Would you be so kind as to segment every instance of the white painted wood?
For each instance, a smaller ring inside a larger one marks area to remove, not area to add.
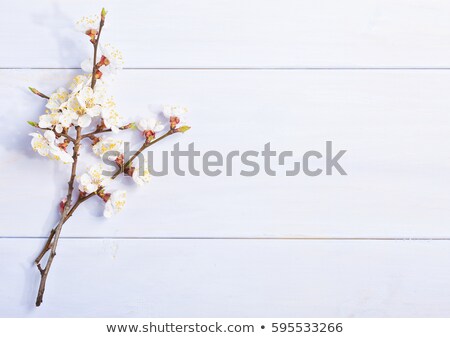
[[[36,3],[25,0],[0,2],[0,43],[3,48],[0,58],[0,67],[79,67],[80,54],[91,52],[89,43],[70,25],[82,16],[98,12],[104,6],[109,9],[108,20],[110,24],[104,36],[124,51],[128,67],[383,67],[450,67],[450,22],[448,18],[450,2],[443,0],[344,0],[340,1],[330,0],[313,1],[309,0],[221,0],[217,1],[199,0],[184,1],[180,0],[99,1],[87,0],[42,0]]]
[[[450,254],[448,241],[210,239],[231,237],[242,238],[450,238],[450,225],[448,183],[450,179],[450,106],[448,70],[338,70],[329,68],[450,68],[450,2],[443,0],[342,0],[300,1],[296,0],[142,1],[43,0],[36,2],[17,0],[0,2],[0,68],[76,68],[92,51],[85,37],[73,29],[72,22],[105,6],[109,11],[104,38],[123,50],[128,68],[326,68],[322,70],[228,70],[127,70],[118,80],[115,91],[120,108],[130,120],[148,113],[150,104],[181,103],[191,106],[191,132],[160,144],[157,149],[168,149],[179,140],[183,148],[192,141],[200,151],[260,150],[267,141],[277,150],[293,150],[298,156],[311,149],[323,151],[325,140],[333,140],[335,147],[349,150],[342,162],[349,176],[289,177],[191,176],[154,178],[151,184],[138,190],[129,182],[123,185],[129,192],[129,200],[124,212],[108,222],[101,217],[102,202],[92,200],[81,207],[65,227],[42,309],[33,308],[39,275],[32,262],[45,240],[26,237],[46,237],[57,216],[56,207],[65,190],[68,170],[35,155],[29,147],[31,128],[24,121],[37,119],[45,104],[26,90],[30,84],[47,93],[67,83],[74,70],[0,70],[0,159],[0,238],[0,254],[0,317],[341,317],[450,316],[448,263]],[[93,160],[92,156],[82,156],[83,165]]]
[[[39,273],[31,263],[44,241],[28,239],[1,239],[0,244],[0,268],[2,272],[0,292],[0,316],[53,317],[297,317],[448,317],[450,313],[449,273],[446,262],[450,259],[450,247],[447,241],[380,241],[224,240],[62,240],[52,271],[43,305],[37,309],[33,306]]]
[[[333,140],[335,149],[347,149],[341,163],[348,172],[348,176],[285,177],[283,170],[279,176],[271,177],[261,173],[257,177],[225,176],[212,177],[170,176],[155,178],[148,186],[138,189],[129,182],[124,185],[129,191],[128,203],[121,215],[106,221],[101,216],[102,202],[92,200],[80,207],[63,232],[63,236],[74,237],[392,237],[400,238],[421,237],[450,238],[450,224],[448,184],[450,180],[450,145],[448,138],[450,127],[450,99],[447,86],[450,81],[450,72],[434,71],[170,71],[128,70],[121,75],[114,90],[121,109],[128,118],[148,114],[149,104],[168,103],[183,103],[190,106],[192,130],[184,135],[168,139],[154,148],[170,150],[175,142],[179,141],[183,150],[192,141],[201,152],[213,149],[227,153],[232,150],[261,150],[266,142],[271,142],[273,148],[279,150],[293,150],[298,157],[308,150],[324,151],[325,140]],[[32,85],[47,93],[53,88],[66,84],[75,71],[23,70],[0,71],[1,121],[5,128],[1,136],[0,155],[2,159],[0,236],[46,236],[57,217],[57,203],[64,193],[69,170],[32,152],[27,134],[34,130],[24,121],[37,120],[45,102],[29,93],[26,87]]]

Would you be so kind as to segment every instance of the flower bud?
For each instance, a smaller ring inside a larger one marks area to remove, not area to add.
[[[180,127],[176,129],[175,128],[175,132],[179,132],[183,133],[189,130],[190,129],[192,128],[189,126],[182,126]]]
[[[151,130],[145,130],[143,133],[144,137],[146,138],[146,142],[149,143],[155,138],[155,132]]]
[[[124,174],[128,176],[132,176],[135,170],[135,167],[131,166],[127,166],[124,170]]]
[[[60,201],[59,206],[59,212],[62,213],[64,212],[62,211],[64,211],[67,200],[65,197],[64,199]]]
[[[120,167],[122,167],[124,163],[124,156],[125,155],[121,154],[115,159],[115,163]]]
[[[59,144],[58,145],[59,148],[66,152],[67,152],[67,147],[70,143],[71,142],[67,139],[65,139],[64,142],[63,142]]]
[[[100,79],[102,77],[103,73],[99,70],[97,69],[95,73],[95,77],[96,79]]]
[[[43,98],[49,99],[49,97],[48,97],[36,89],[32,87],[28,87],[30,91],[34,93],[34,94],[39,96]]]
[[[100,196],[105,203],[108,201],[111,195],[110,193],[104,193]]]
[[[105,193],[104,189],[103,189],[98,192],[98,196],[106,203],[109,199],[111,195],[110,193]]]
[[[93,135],[89,137],[92,141],[92,145],[93,145],[97,144],[100,140],[100,138]]]
[[[101,20],[104,21],[106,16],[107,12],[104,7],[103,9],[102,7],[101,16]]]
[[[103,66],[108,66],[110,64],[110,60],[106,57],[105,56],[101,56],[101,58],[99,62],[97,62],[96,67],[99,68]]]
[[[108,66],[110,64],[110,60],[106,57],[103,55],[102,57],[101,55],[100,64],[103,65]]]
[[[97,127],[96,131],[102,131],[102,130],[106,129],[106,127],[105,123],[103,119],[101,119],[100,123]]]
[[[179,122],[180,124],[180,120],[179,117],[175,116],[171,116],[169,120],[170,122],[170,127],[171,129],[175,129],[176,126]]]
[[[135,123],[130,123],[126,125],[121,127],[120,129],[124,130],[129,129],[136,129],[136,127]]]
[[[98,34],[98,31],[95,29],[90,29],[88,30],[84,33],[90,37],[90,41],[93,43],[95,43],[95,39],[97,34]]]

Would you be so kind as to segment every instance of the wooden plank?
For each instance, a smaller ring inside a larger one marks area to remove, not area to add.
[[[33,306],[39,273],[31,263],[44,240],[1,239],[0,244],[0,267],[3,275],[0,291],[0,316],[5,317],[205,317],[445,317],[450,316],[449,272],[445,263],[450,259],[450,247],[447,241],[385,241],[217,240],[62,240],[47,286],[47,291],[42,307],[37,309]]]
[[[116,83],[114,91],[121,110],[130,120],[149,114],[149,105],[159,103],[184,103],[190,107],[192,130],[156,145],[155,157],[159,162],[162,150],[172,150],[176,141],[184,151],[191,141],[202,155],[209,150],[218,150],[226,156],[230,151],[262,150],[268,141],[276,151],[293,150],[297,161],[306,151],[317,150],[324,153],[326,140],[332,140],[336,154],[339,149],[347,150],[340,163],[349,174],[311,177],[303,174],[287,177],[283,166],[276,166],[278,175],[274,177],[261,172],[255,177],[239,176],[240,169],[250,169],[235,160],[232,176],[221,175],[217,176],[176,176],[172,168],[168,176],[153,178],[151,184],[139,189],[126,179],[124,185],[113,185],[113,189],[123,187],[129,191],[128,203],[123,212],[113,219],[105,220],[102,216],[103,201],[93,199],[81,206],[64,230],[62,235],[75,237],[344,237],[449,238],[450,224],[448,184],[450,180],[449,134],[450,128],[450,101],[446,85],[450,80],[450,72],[418,71],[336,71],[332,72],[310,71],[152,71],[135,70],[124,72]],[[31,150],[29,133],[34,130],[24,121],[36,120],[43,107],[42,100],[28,92],[26,86],[33,85],[48,93],[55,87],[66,84],[73,71],[24,70],[0,71],[1,115],[4,131],[1,135],[0,155],[2,160],[1,236],[46,236],[57,217],[57,206],[65,191],[69,168],[41,157]],[[81,171],[91,162],[91,156],[81,156]],[[313,161],[312,167],[323,167],[324,159]],[[187,171],[187,163],[182,160],[182,168]],[[195,166],[201,168],[201,163],[196,159]],[[142,142],[138,134],[133,140]],[[257,161],[263,168],[262,158]],[[288,161],[289,169],[294,165]]]
[[[71,25],[82,16],[98,12],[103,5],[109,9],[108,19],[110,26],[104,33],[105,39],[123,49],[127,67],[351,67],[450,67],[449,21],[447,13],[450,9],[450,3],[445,0],[428,1],[388,0],[341,0],[302,1],[296,0],[223,0],[217,1],[199,0],[187,1],[173,0],[135,1],[131,2],[115,1],[69,0],[62,1],[48,0],[33,2],[23,0],[1,3],[0,18],[0,43],[5,48],[0,55],[0,67],[79,67],[80,62],[92,51],[89,44]]]

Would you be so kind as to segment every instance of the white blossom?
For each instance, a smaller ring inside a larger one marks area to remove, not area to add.
[[[108,73],[112,74],[116,74],[119,69],[120,71],[123,67],[124,62],[123,59],[122,52],[110,44],[108,44],[102,45],[101,43],[100,48],[102,54],[107,60],[107,62],[102,70],[103,72],[104,70]]]
[[[55,128],[55,132],[61,133],[63,130],[63,128],[67,128],[71,126],[72,121],[76,116],[70,111],[66,109],[67,102],[63,102],[57,105],[53,102],[51,106],[56,107],[58,106],[58,108],[50,108],[48,104],[47,106],[51,110],[47,110],[45,114],[39,116],[39,122],[38,124],[40,128],[48,129],[47,128],[51,129]]]
[[[123,68],[124,63],[122,53],[116,48],[109,44],[101,45],[100,43],[100,49],[102,56],[96,60],[98,68],[102,73],[102,78],[105,77],[108,79],[114,78],[112,77],[117,74],[117,72]],[[92,73],[93,69],[93,59],[89,58],[84,60],[81,64],[81,68],[84,72],[88,73]]]
[[[105,92],[104,87],[100,87],[94,90],[89,86],[85,86],[79,90],[79,92],[73,94],[70,98],[68,102],[67,109],[70,113],[74,120],[73,122],[77,124],[81,127],[88,127],[91,123],[93,118],[98,116],[101,114],[102,108],[101,104],[105,101]]]
[[[60,111],[63,108],[69,97],[69,94],[67,90],[63,88],[59,88],[55,93],[51,94],[47,103],[46,106],[52,113],[56,113]]]
[[[134,170],[132,176],[134,182],[140,186],[144,185],[145,183],[149,183],[151,177],[148,165],[148,159],[146,158],[143,159],[142,164],[140,159],[139,156],[136,160],[137,164],[134,166]]]
[[[181,126],[186,124],[186,120],[185,115],[188,111],[188,108],[183,106],[175,105],[165,105],[163,108],[163,112],[164,116],[170,120],[171,127],[175,127],[176,125]]]
[[[100,21],[100,16],[98,15],[93,15],[91,16],[85,16],[76,22],[77,29],[82,32],[85,33],[91,30],[98,30]]]
[[[84,72],[88,73],[92,73],[93,69],[93,62],[92,58],[89,58],[85,60],[81,63],[81,68]]]
[[[111,98],[106,101],[106,102],[102,107],[102,115],[103,121],[106,127],[109,128],[115,133],[119,132],[119,127],[123,126],[124,125],[124,121],[121,115],[117,112],[116,105],[113,99]]]
[[[91,84],[91,76],[87,75],[78,75],[74,77],[70,86],[71,87],[69,87],[73,94],[74,93],[79,92],[82,88]]]
[[[154,132],[155,133],[160,131],[164,129],[164,125],[161,124],[161,122],[153,118],[142,118],[136,125],[139,130],[144,132],[149,130]]]
[[[45,129],[49,128],[50,129],[55,128],[56,132],[61,133],[63,129],[63,127],[61,123],[60,122],[60,118],[62,114],[59,112],[50,112],[39,116],[39,121],[38,126],[41,128]],[[69,124],[69,126],[71,121],[70,119]],[[63,121],[66,122],[68,121]]]
[[[83,174],[79,177],[77,179],[79,183],[79,190],[88,194],[92,193],[96,191],[101,187],[105,187],[109,183],[110,179],[102,174],[103,170],[103,164],[97,164],[89,168],[88,172]]]
[[[31,142],[32,148],[42,156],[61,161],[64,163],[72,163],[73,159],[67,152],[60,148],[58,146],[56,142],[57,140],[54,132],[49,130],[48,130],[42,135],[38,133],[34,133],[28,134],[33,137]]]
[[[123,140],[117,139],[110,137],[100,137],[100,140],[95,144],[94,144],[92,148],[94,153],[99,156],[102,157],[105,153],[110,152],[114,152],[118,153],[123,154],[124,150],[123,148],[124,144]],[[112,155],[108,157],[109,159],[114,160],[119,156],[117,155]]]
[[[123,208],[126,202],[126,198],[127,194],[126,191],[122,190],[118,190],[111,193],[111,194],[105,205],[104,213],[104,216],[108,218],[120,212]]]

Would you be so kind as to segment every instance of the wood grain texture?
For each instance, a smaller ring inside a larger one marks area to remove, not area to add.
[[[448,184],[450,177],[450,146],[448,139],[450,128],[450,98],[447,94],[450,72],[428,71],[333,71],[170,71],[128,70],[118,80],[114,90],[120,109],[130,120],[149,113],[149,103],[179,102],[190,106],[192,131],[156,145],[155,150],[172,150],[176,141],[184,150],[191,141],[199,151],[218,150],[225,154],[233,150],[245,151],[251,149],[262,151],[265,143],[269,142],[277,151],[292,150],[299,160],[307,150],[318,150],[324,153],[326,140],[332,140],[336,150],[347,149],[341,163],[349,175],[286,177],[283,166],[275,166],[280,173],[274,178],[261,171],[257,177],[238,176],[239,170],[247,168],[235,161],[232,176],[175,176],[155,177],[149,185],[139,189],[126,179],[124,187],[129,191],[128,203],[122,214],[107,221],[101,217],[102,201],[90,201],[81,207],[63,231],[63,236],[76,237],[346,237],[450,238],[450,224]],[[5,94],[2,99],[2,124],[9,126],[7,132],[2,134],[1,155],[4,161],[0,183],[6,193],[1,196],[2,209],[0,235],[5,236],[46,236],[57,216],[57,206],[65,188],[68,168],[38,156],[29,147],[30,137],[26,134],[34,130],[24,122],[37,119],[44,103],[27,91],[26,86],[30,84],[48,93],[56,86],[66,84],[75,71],[21,70],[1,73],[0,91]],[[82,155],[80,171],[91,161],[90,155]],[[323,161],[315,160],[312,168],[323,166]],[[161,153],[155,152],[155,159],[161,159]]]
[[[0,43],[9,49],[0,54],[0,67],[79,67],[80,62],[78,54],[83,45],[87,56],[90,46],[86,39],[72,28],[71,23],[88,14],[99,12],[102,6],[107,6],[109,26],[103,37],[124,50],[127,67],[283,67],[450,67],[450,23],[448,19],[450,4],[447,0],[381,0],[344,0],[340,1],[328,0],[313,1],[309,0],[221,0],[212,2],[207,0],[141,0],[137,1],[43,0],[32,4],[27,0],[0,2]]]
[[[38,272],[29,265],[44,241],[31,239],[17,240],[1,239],[0,244],[0,266],[2,277],[0,316],[57,317],[291,317],[390,317],[450,316],[450,309],[448,285],[450,281],[446,262],[450,259],[450,247],[446,241],[358,241],[242,240],[62,240],[42,308],[33,308],[33,297],[37,288]]]

